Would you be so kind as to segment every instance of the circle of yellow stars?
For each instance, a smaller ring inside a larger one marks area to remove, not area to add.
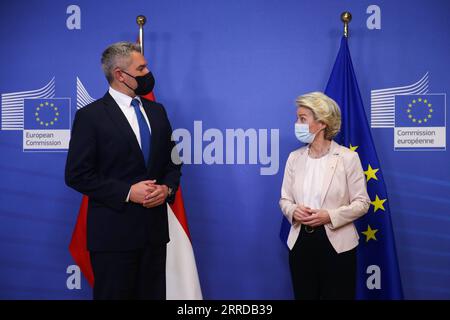
[[[374,214],[379,210],[386,211],[384,205],[387,199],[381,199],[377,193],[374,200],[371,199],[371,204],[374,208]],[[372,168],[371,164],[368,164],[367,170],[363,171],[366,177],[366,182],[368,182],[372,179],[378,181],[377,173],[379,170],[379,168]],[[377,241],[376,234],[380,229],[374,229],[369,225],[367,225],[367,230],[360,232],[366,237],[365,241],[368,242],[371,240]],[[349,147],[352,151],[356,151],[360,146],[354,146],[350,143]],[[428,103],[425,99],[423,103]]]
[[[35,116],[36,121],[41,125],[48,127],[50,125],[54,125],[54,123],[58,121],[59,114],[58,107],[53,103],[45,102],[41,102],[37,108],[36,106]],[[44,109],[45,108],[49,108],[54,111],[54,116],[52,120],[48,121],[44,121],[40,116],[40,111]]]
[[[408,113],[408,117],[413,123],[424,124],[422,123],[427,123],[432,117],[433,110],[432,108],[432,104],[426,99],[418,98],[417,100],[413,99],[411,103],[409,103],[406,111]],[[425,117],[421,118],[419,118],[415,117],[413,113],[413,108],[415,107],[416,108],[422,105],[427,109],[428,113]]]

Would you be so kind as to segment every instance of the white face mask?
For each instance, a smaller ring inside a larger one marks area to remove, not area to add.
[[[303,124],[295,123],[295,134],[298,140],[302,142],[303,143],[311,143],[314,139],[316,135],[317,134],[310,133],[308,124]]]

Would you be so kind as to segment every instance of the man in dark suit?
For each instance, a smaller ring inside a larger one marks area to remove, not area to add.
[[[65,172],[66,184],[89,197],[87,228],[87,242],[95,278],[94,299],[165,299],[165,285],[166,244],[169,240],[167,208],[166,202],[172,202],[179,184],[181,163],[175,149],[172,155],[175,144],[171,139],[172,129],[163,105],[138,97],[152,92],[154,80],[138,45],[127,42],[119,42],[108,47],[102,54],[102,67],[110,86],[104,97],[77,111],[73,125]]]

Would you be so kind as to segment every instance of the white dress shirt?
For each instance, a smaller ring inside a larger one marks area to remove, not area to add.
[[[111,86],[109,89],[109,93],[118,105],[128,121],[135,135],[140,147],[142,148],[141,143],[139,126],[136,113],[133,106],[130,104],[133,98],[114,89]],[[151,127],[148,119],[139,96],[134,97],[139,100],[140,109],[148,126],[151,134]],[[130,190],[125,201],[129,203],[129,199],[131,192],[131,187]]]
[[[328,154],[320,158],[311,158],[308,154],[305,169],[305,176],[304,180],[303,189],[304,200],[303,205],[312,209],[321,209],[321,203],[322,185],[328,162]]]

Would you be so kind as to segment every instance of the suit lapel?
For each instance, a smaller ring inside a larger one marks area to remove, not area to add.
[[[323,206],[324,201],[332,180],[336,167],[339,157],[339,146],[336,142],[332,141],[332,143],[330,151],[330,157],[329,157],[323,181],[321,191],[322,189],[320,205]]]
[[[141,98],[142,103],[146,114],[150,124],[151,130],[151,144],[149,160],[147,164],[147,168],[151,169],[150,168],[153,162],[157,148],[157,144],[159,140],[158,137],[160,132],[156,118],[157,118],[157,115],[154,108],[152,108],[150,104],[144,99]]]
[[[303,197],[303,187],[305,175],[305,171],[307,156],[308,156],[307,149],[308,148],[303,148],[300,153],[298,161],[296,163],[297,166],[295,171],[296,171],[294,175],[296,180],[297,178],[298,183],[296,188],[298,193],[297,192],[298,202],[302,205],[304,200]]]
[[[105,105],[105,109],[107,113],[110,117],[116,127],[121,133],[119,136],[123,137],[130,145],[134,154],[139,157],[144,165],[144,158],[136,136],[133,131],[128,121],[120,108],[110,94],[107,92],[103,98]]]

